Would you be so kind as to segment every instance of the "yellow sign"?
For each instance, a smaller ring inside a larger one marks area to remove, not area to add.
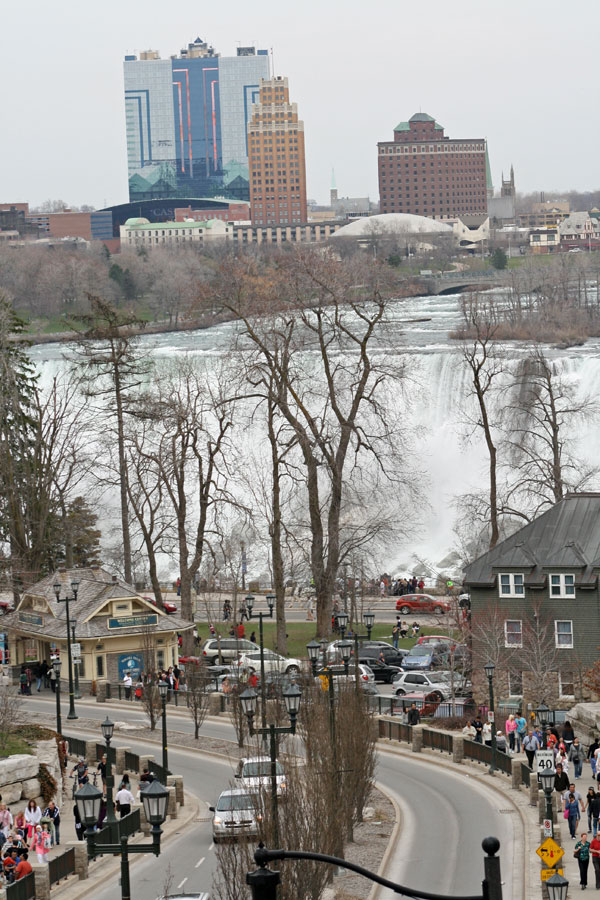
[[[553,838],[549,837],[537,848],[536,852],[548,869],[556,866],[564,854],[564,850],[559,846]]]
[[[323,691],[328,691],[329,685],[329,680],[327,676],[325,675],[320,675],[319,678],[321,682],[321,687]]]
[[[544,882],[556,874],[560,874],[561,876],[564,874],[562,868],[547,868],[545,869],[541,869],[541,881]]]

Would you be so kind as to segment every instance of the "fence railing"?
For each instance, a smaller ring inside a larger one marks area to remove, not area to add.
[[[167,782],[167,776],[171,774],[169,770],[164,769],[162,765],[153,760],[149,760],[148,766],[149,770],[152,774],[156,776],[160,783],[166,786]]]
[[[124,756],[124,765],[126,770],[136,773],[139,773],[140,769],[140,759],[139,755],[127,750],[126,749]]]
[[[464,741],[464,756],[483,764],[490,765],[492,760],[492,749],[485,744],[466,739]]]
[[[64,737],[68,744],[69,750],[70,755],[75,756],[86,756],[86,744],[85,740],[77,738],[71,737],[65,735]]]
[[[496,767],[506,774],[510,776],[512,773],[512,758],[507,754],[502,751],[497,751],[496,756]]]
[[[7,900],[35,900],[35,878],[33,872],[15,882],[6,886],[6,894]]]
[[[521,763],[521,780],[528,788],[530,785],[531,771],[528,765],[524,763]]]
[[[379,736],[387,738],[391,740],[396,740],[410,743],[412,740],[412,726],[399,722],[395,722],[388,720],[383,720],[379,719]]]
[[[69,875],[75,873],[75,852],[72,847],[71,849],[54,858],[49,861],[49,877],[51,885],[59,882],[62,878],[66,878]]]
[[[423,741],[423,746],[438,750],[452,754],[453,750],[453,736],[451,733],[424,728],[422,731]]]
[[[111,825],[107,823],[95,834],[95,842],[99,844],[108,844],[119,843],[120,837],[129,836],[138,832],[141,828],[140,809],[138,808]]]
[[[100,761],[106,752],[106,748],[105,744],[101,743],[96,743],[96,761]]]

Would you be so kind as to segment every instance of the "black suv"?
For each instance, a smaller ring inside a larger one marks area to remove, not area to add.
[[[391,684],[396,675],[401,671],[400,667],[391,665],[386,662],[382,662],[379,658],[379,654],[370,657],[366,652],[359,655],[359,663],[364,664],[370,667],[373,673],[376,682],[382,682]]]
[[[382,653],[387,665],[401,667],[403,658],[407,655],[408,650],[402,649],[397,649],[390,645],[376,644],[371,644],[367,641],[360,644],[359,656],[365,656],[379,658]]]

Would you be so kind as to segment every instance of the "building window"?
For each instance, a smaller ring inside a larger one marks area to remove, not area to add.
[[[509,691],[509,696],[516,697],[523,697],[523,683],[522,672],[509,672],[509,683],[508,687]]]
[[[562,698],[575,698],[575,682],[573,672],[559,672],[559,696]]]
[[[499,579],[499,590],[500,596],[513,597],[524,597],[524,576],[521,574],[500,574]]]
[[[103,656],[96,656],[96,674],[97,678],[104,678],[104,660]]]
[[[570,598],[575,596],[575,575],[550,575],[550,596],[560,598]]]
[[[564,649],[573,648],[573,630],[572,621],[568,620],[555,620],[555,643],[557,648]]]
[[[522,620],[506,620],[504,628],[505,630],[505,647],[522,647]]]

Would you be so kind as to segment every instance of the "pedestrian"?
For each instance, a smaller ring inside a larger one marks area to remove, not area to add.
[[[504,734],[503,734],[501,730],[497,730],[496,737],[496,745],[498,750],[504,753],[507,753],[508,749],[506,738]]]
[[[576,790],[575,783],[570,782],[568,790],[564,793],[563,798],[565,805],[571,794],[579,806],[582,813],[585,809],[585,804],[582,797],[580,792]]]
[[[253,669],[251,669],[248,676],[248,688],[252,689],[256,689],[258,682],[258,677],[256,671]]]
[[[557,764],[554,783],[554,790],[559,794],[560,807],[561,811],[563,809],[562,802],[563,795],[569,788],[569,779],[567,774],[563,770],[562,765]]]
[[[564,743],[567,754],[575,738],[573,727],[569,721],[565,721],[562,728],[561,737]]]
[[[177,596],[181,596],[181,579],[182,578],[178,577],[176,582],[176,586]]]
[[[407,724],[413,726],[418,725],[420,721],[420,713],[416,706],[416,703],[413,702],[407,714]]]
[[[514,753],[516,740],[515,742],[517,727],[517,725],[514,714],[510,714],[508,718],[505,723],[505,731],[506,737],[508,741],[510,750]]]
[[[132,683],[133,684],[131,676],[129,673],[126,673],[123,679],[123,682],[125,690],[125,700],[131,700]]]
[[[257,642],[257,640],[255,631],[252,631],[250,637],[250,642],[254,643],[255,645]]]
[[[491,747],[492,741],[492,728],[490,723],[486,721],[483,725],[482,732],[482,739],[484,744]]]
[[[403,620],[401,623],[400,628],[400,638],[403,639],[407,638],[408,635],[409,627],[407,622]]]
[[[32,872],[32,867],[28,860],[28,851],[24,848],[21,853],[21,857],[20,862],[18,862],[14,871],[14,876],[16,882]]]
[[[593,787],[588,790],[586,797],[586,803],[585,807],[588,815],[588,822],[589,826],[588,830],[596,837],[598,830],[598,821],[600,817],[600,794],[597,793]]]
[[[573,794],[569,792],[568,798],[565,804],[564,813],[565,818],[567,818],[571,839],[575,841],[578,822],[580,818],[580,808]]]
[[[216,630],[214,624],[210,623],[212,624],[209,624],[209,631],[212,638],[216,637]]]
[[[580,744],[579,738],[575,737],[568,754],[569,761],[573,763],[574,769],[574,778],[577,779],[581,777],[583,765],[583,749]]]
[[[0,829],[6,836],[13,824],[13,817],[10,811],[4,803],[0,803]]]
[[[399,629],[398,624],[395,624],[392,629],[392,643],[393,647],[397,650],[399,647]]]
[[[49,819],[53,826],[53,843],[55,842],[57,846],[60,845],[60,810],[53,801],[50,801],[43,814],[43,818]]]
[[[599,738],[595,736],[593,741],[590,745],[588,749],[587,758],[590,762],[594,779],[596,776],[596,752],[600,749],[600,745]]]
[[[476,736],[476,731],[474,726],[472,722],[467,722],[467,724],[463,727],[462,732],[463,736],[470,740],[475,740]]]
[[[533,770],[534,760],[536,751],[541,747],[537,735],[530,728],[523,740],[523,748],[527,757],[530,770]]]
[[[143,696],[143,683],[140,679],[136,684],[134,692],[135,701],[140,702]]]
[[[472,724],[475,729],[476,734],[475,741],[479,743],[482,743],[483,723],[479,717],[473,718]]]
[[[29,850],[35,850],[39,864],[44,864],[48,861],[46,858],[51,846],[51,839],[48,831],[43,830],[41,825],[37,825],[29,846]]]
[[[520,713],[515,719],[517,727],[516,732],[516,751],[519,752],[521,751],[525,737],[527,733],[527,721],[524,716]]]
[[[149,771],[148,767],[145,767],[140,778],[140,784],[151,784],[154,780],[154,775]]]
[[[28,681],[25,666],[21,666],[21,671],[19,676],[20,692],[22,695],[26,695],[28,692],[27,688],[28,686]]]
[[[120,813],[120,818],[123,818],[131,812],[131,808],[135,801],[131,792],[127,787],[122,787],[117,793],[115,798],[118,809]]]
[[[596,890],[600,890],[600,837],[597,833],[593,838],[590,844],[590,853],[594,869]]]
[[[587,886],[587,877],[589,864],[590,850],[590,843],[587,839],[587,833],[583,832],[580,837],[580,839],[576,844],[574,850],[574,856],[578,860],[580,876],[580,884],[583,891]]]
[[[242,621],[241,620],[237,627],[236,634],[238,639],[244,639],[245,635],[245,627]]]
[[[30,799],[25,810],[25,820],[27,831],[27,837],[30,841],[34,831],[39,824],[42,817],[42,811],[34,799]]]

